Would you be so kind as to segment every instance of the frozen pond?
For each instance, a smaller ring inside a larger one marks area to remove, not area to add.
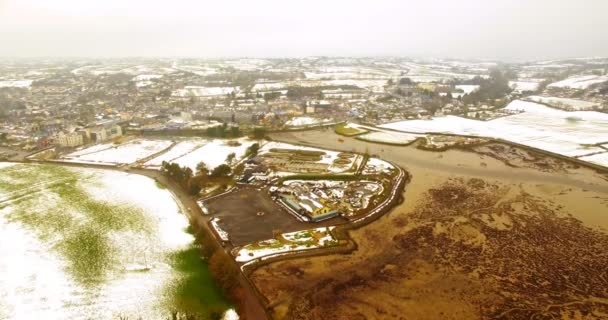
[[[187,233],[188,222],[170,193],[148,178],[116,171],[87,169],[78,169],[49,165],[1,164],[0,169],[0,319],[117,319],[120,315],[132,319],[169,319],[171,310],[183,310],[208,317],[211,312],[222,313],[230,307],[213,284],[205,262],[200,259],[193,236]]]

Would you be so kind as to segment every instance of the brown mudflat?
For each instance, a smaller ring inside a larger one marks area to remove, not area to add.
[[[417,150],[413,147],[395,147],[371,144],[347,138],[335,144],[334,148],[374,153],[405,168],[413,177],[405,192],[405,202],[381,219],[350,234],[360,247],[350,255],[332,255],[283,261],[264,266],[254,272],[251,278],[265,297],[276,319],[608,319],[608,184],[604,174],[532,153],[526,160],[516,154],[525,151],[495,148],[484,150],[495,154],[451,150],[441,153]],[[326,147],[333,147],[329,132],[304,132],[307,143],[315,143],[317,134]],[[303,137],[299,135],[281,134],[272,137],[288,142],[295,142]]]

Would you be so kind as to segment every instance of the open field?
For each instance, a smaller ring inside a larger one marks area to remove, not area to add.
[[[590,86],[596,84],[606,82],[608,81],[608,76],[586,75],[584,76],[573,76],[561,81],[549,84],[548,87],[563,88],[582,89],[586,89]]]
[[[122,164],[130,164],[140,160],[144,159],[162,151],[171,146],[172,142],[168,140],[135,140],[120,144],[108,144],[96,145],[62,157],[62,161],[70,162],[89,163],[97,163],[113,165]]]
[[[194,245],[194,237],[187,232],[188,220],[180,211],[171,193],[161,188],[151,179],[118,171],[70,168],[53,165],[1,164],[0,174],[0,268],[5,276],[0,279],[0,314],[11,319],[49,318],[92,319],[115,319],[121,316],[132,318],[167,319],[175,309],[205,317],[213,313],[223,313],[229,306],[212,280],[205,262],[200,259],[199,248]]]
[[[489,121],[477,121],[454,116],[438,117],[431,120],[412,120],[386,124],[381,127],[399,130],[407,132],[424,133],[434,132],[499,138],[566,156],[579,157],[603,151],[600,147],[593,145],[604,142],[608,136],[608,114],[587,111],[569,112],[554,109],[535,103],[516,100],[507,106],[506,109],[525,111],[521,113]],[[605,162],[603,166],[608,166]]]
[[[598,103],[581,100],[575,99],[571,99],[555,97],[539,96],[528,96],[527,99],[535,102],[544,103],[557,108],[562,109],[570,109],[579,111],[582,110],[587,110],[591,109],[595,106],[601,105]]]
[[[372,142],[376,142],[388,144],[399,145],[407,145],[413,142],[423,136],[417,134],[403,133],[387,131],[383,132],[377,131],[368,133],[358,136],[358,139]]]
[[[171,161],[180,164],[178,165],[188,167],[195,171],[196,167],[199,162],[204,162],[208,168],[214,168],[221,164],[225,163],[227,156],[231,153],[235,153],[235,160],[238,161],[244,156],[247,148],[257,141],[242,138],[241,139],[231,140],[224,140],[218,139],[210,141],[201,147],[193,150],[190,152],[180,157],[174,159]],[[235,145],[231,145],[231,141],[235,143]]]
[[[147,167],[159,168],[162,164],[163,161],[170,162],[183,156],[203,146],[208,141],[204,140],[188,140],[179,142],[169,150],[161,155],[152,159],[143,164]]]
[[[316,130],[311,132],[271,134],[273,139],[292,142],[304,141],[346,151],[368,150],[407,169],[413,177],[404,194],[405,202],[377,221],[350,234],[358,245],[358,250],[348,255],[332,255],[280,261],[257,269],[251,277],[270,304],[276,319],[521,319],[540,318],[587,319],[603,319],[608,313],[607,270],[604,262],[608,254],[608,176],[584,168],[564,167],[562,172],[540,170],[531,166],[514,167],[488,155],[456,150],[433,152],[419,150],[412,146],[405,147],[377,145],[343,137],[344,143],[337,140],[338,135],[326,130]],[[539,161],[544,161],[545,156],[536,153]]]

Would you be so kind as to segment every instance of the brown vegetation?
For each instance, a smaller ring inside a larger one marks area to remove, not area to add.
[[[439,185],[428,189],[409,213],[395,215],[383,229],[390,235],[389,241],[379,232],[363,230],[358,239],[363,251],[357,259],[327,257],[318,261],[296,260],[277,263],[254,272],[252,278],[260,288],[275,304],[275,317],[286,319],[605,319],[608,311],[608,235],[596,229],[589,228],[570,216],[558,205],[551,201],[534,196],[517,186],[492,183],[478,179],[450,179]]]

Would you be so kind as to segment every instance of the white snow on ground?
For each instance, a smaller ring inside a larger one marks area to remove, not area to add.
[[[561,81],[549,84],[548,87],[565,88],[581,89],[585,89],[594,84],[600,83],[608,81],[608,76],[587,75],[585,76],[577,76],[571,77]]]
[[[208,141],[204,140],[193,140],[191,141],[182,141],[178,143],[166,152],[157,157],[150,160],[144,164],[147,167],[160,167],[163,161],[170,162],[173,160],[183,156],[192,151],[204,145]]]
[[[228,309],[224,314],[222,320],[239,320],[239,316],[238,315],[234,309]]]
[[[458,89],[463,90],[465,94],[469,94],[479,89],[479,85],[456,85],[455,88]]]
[[[386,161],[376,158],[369,158],[363,170],[363,174],[377,173],[379,171],[387,173],[389,173],[396,168],[393,165]]]
[[[9,167],[15,165],[15,163],[1,162],[0,163],[0,169]]]
[[[558,107],[568,107],[580,110],[592,109],[595,106],[599,105],[599,103],[593,102],[574,99],[562,98],[557,97],[535,96],[526,97],[535,102],[550,104],[550,105]]]
[[[516,92],[533,91],[537,90],[539,86],[540,82],[526,81],[509,81],[509,86],[515,90]]]
[[[287,87],[285,84],[281,83],[257,83],[259,84],[255,84],[251,90],[252,92],[267,91],[271,91],[283,89]]]
[[[174,159],[171,161],[177,163],[181,166],[187,166],[196,172],[197,163],[204,162],[210,170],[224,163],[227,157],[231,153],[235,153],[235,159],[240,160],[244,155],[247,148],[257,142],[255,141],[244,138],[236,140],[242,144],[239,146],[230,146],[226,144],[229,140],[222,140],[218,139],[211,141],[203,146],[181,157]]]
[[[234,92],[238,92],[240,87],[213,87],[191,86],[186,86],[185,88],[174,91],[172,95],[181,97],[200,96],[218,96],[230,94]]]
[[[415,134],[403,133],[387,131],[377,131],[375,132],[370,132],[366,134],[361,135],[357,137],[359,139],[374,142],[386,143],[395,144],[407,144],[411,143],[423,135]]]
[[[350,122],[348,123],[347,123],[346,127],[359,129],[363,131],[371,131],[378,130],[378,128],[370,126],[363,125],[355,123]]]
[[[146,74],[142,74],[133,78],[132,81],[136,81],[134,82],[149,80],[162,78],[164,76],[162,75]]]
[[[170,192],[158,188],[152,179],[141,176],[112,171],[88,169],[69,169],[81,172],[83,179],[79,180],[90,197],[116,205],[132,207],[142,210],[145,224],[150,227],[149,232],[131,230],[127,227],[123,230],[105,231],[114,249],[108,252],[110,258],[117,263],[116,268],[100,283],[93,286],[86,286],[74,280],[68,269],[67,260],[57,253],[58,234],[41,237],[31,228],[14,221],[7,221],[7,215],[16,208],[11,204],[0,211],[0,267],[3,275],[0,279],[0,310],[2,319],[111,319],[115,314],[131,318],[162,319],[171,311],[163,307],[166,297],[160,289],[173,283],[185,275],[167,265],[167,256],[188,248],[195,238],[184,231],[188,224],[187,218],[180,211]],[[45,212],[45,208],[66,207],[65,214],[76,225],[87,225],[91,222],[50,190],[42,188],[33,201],[39,212]],[[150,266],[151,270],[147,272],[128,272],[133,265]],[[38,219],[41,226],[48,224],[49,231],[54,228],[44,219]],[[31,166],[20,164],[24,170]]]
[[[308,117],[295,117],[285,123],[288,126],[296,127],[301,126],[306,126],[319,124],[324,123],[328,123],[332,121],[332,119],[320,119]]]
[[[30,87],[33,81],[34,80],[3,80],[5,81],[0,81],[0,88],[7,87],[22,88],[26,88]]]
[[[92,153],[107,149],[117,146],[116,144],[112,143],[106,143],[104,144],[98,144],[88,147],[79,148],[79,149],[73,152],[68,155],[70,157],[76,157],[91,153]]]
[[[517,100],[510,103],[505,109],[512,110],[521,110],[526,112],[489,121],[477,121],[454,116],[438,117],[431,120],[412,120],[386,124],[379,126],[403,131],[419,133],[435,132],[498,138],[568,156],[583,156],[602,151],[602,149],[591,145],[604,142],[608,136],[608,114],[586,111],[569,112],[550,108],[536,103]]]
[[[87,154],[86,149],[78,152],[81,156],[69,154],[62,159],[63,161],[72,162],[87,162],[94,163],[117,164],[129,164],[148,157],[165,149],[170,146],[172,142],[167,140],[135,140],[103,150]]]
[[[317,240],[311,236],[302,236],[307,233],[320,232],[324,232],[328,229],[333,231],[334,227],[322,227],[317,229],[305,230],[282,234],[283,237],[293,243],[282,244],[279,240],[273,239],[262,241],[261,240],[259,249],[255,244],[246,246],[239,249],[236,255],[236,261],[241,262],[245,262],[275,254],[320,248],[327,245],[327,243],[337,241],[333,237],[330,232]],[[314,241],[317,243],[313,244],[307,243],[308,242]]]
[[[339,173],[343,172],[352,167],[353,163],[361,161],[362,157],[358,155],[356,155],[349,160],[352,161],[348,164],[343,166],[336,166],[332,164],[338,157],[339,152],[315,148],[295,145],[273,141],[267,143],[259,149],[259,154],[263,154],[268,152],[274,148],[282,149],[301,150],[318,151],[325,152],[325,155],[323,155],[321,160],[316,163],[324,163],[329,165],[328,170],[334,173]],[[286,173],[282,173],[278,172],[277,175],[289,175]]]
[[[174,68],[178,70],[180,70],[190,72],[200,76],[205,76],[215,74],[219,73],[217,69],[205,66],[195,65],[177,65],[177,63],[175,63],[173,67]]]
[[[597,154],[589,156],[578,158],[581,160],[600,165],[606,167],[608,167],[608,151],[606,152]]]
[[[225,241],[229,241],[229,237],[228,233],[221,228],[218,223],[220,219],[215,217],[210,221],[212,226],[216,232],[219,236],[221,240]]]

